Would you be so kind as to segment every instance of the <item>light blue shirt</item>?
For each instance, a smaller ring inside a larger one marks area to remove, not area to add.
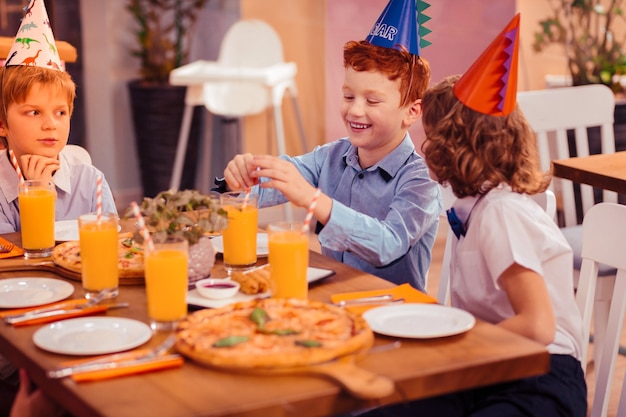
[[[99,174],[102,178],[102,208],[103,212],[117,213],[111,190],[101,171],[91,165],[71,163],[67,156],[62,151],[59,155],[60,167],[52,177],[56,187],[57,194],[55,210],[55,221],[77,219],[79,215],[96,211],[96,179]],[[6,150],[1,150],[0,155],[0,233],[7,233],[20,231],[21,227],[19,215],[18,192],[18,177],[8,157]]]
[[[417,289],[425,291],[425,278],[431,262],[431,251],[436,237],[440,213],[443,207],[441,194],[437,183],[431,179],[425,161],[417,153],[408,133],[401,144],[376,165],[363,169],[359,166],[357,149],[345,138],[317,147],[312,152],[296,157],[281,156],[281,158],[293,162],[303,176],[312,184],[334,200],[329,221],[318,235],[323,254],[354,267],[398,284],[409,283]],[[266,207],[287,202],[286,198],[278,190],[255,187],[253,191],[259,194],[259,207]]]

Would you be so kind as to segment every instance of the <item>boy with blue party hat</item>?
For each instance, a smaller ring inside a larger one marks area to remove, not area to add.
[[[116,213],[116,209],[111,191],[102,173],[92,165],[76,164],[64,151],[69,136],[71,115],[73,110],[76,86],[60,60],[44,3],[40,0],[31,0],[26,8],[20,27],[4,66],[0,68],[0,137],[5,149],[0,151],[0,233],[15,232],[21,230],[17,198],[19,178],[11,159],[12,152],[25,179],[35,179],[51,181],[55,184],[57,195],[55,213],[55,220],[75,220],[81,214],[96,211],[96,177],[102,176],[102,211]]]
[[[420,56],[420,48],[428,43],[423,38],[429,31],[417,24],[429,20],[422,12],[428,7],[424,2],[412,0],[391,0],[365,40],[348,42],[344,48],[345,75],[341,113],[349,136],[317,147],[312,152],[295,157],[245,154],[236,156],[226,167],[224,189],[242,190],[252,186],[252,192],[258,195],[259,208],[289,202],[299,207],[308,208],[318,189],[321,193],[313,212],[317,225],[318,238],[324,255],[398,284],[408,283],[420,290],[425,290],[425,281],[431,258],[431,250],[436,236],[442,204],[438,185],[430,178],[424,160],[417,153],[408,133],[408,128],[422,116],[421,98],[430,81],[430,69],[426,60]]]

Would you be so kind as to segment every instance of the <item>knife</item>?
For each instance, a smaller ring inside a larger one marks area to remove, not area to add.
[[[68,376],[98,371],[120,369],[135,367],[139,365],[150,364],[156,365],[169,362],[182,357],[178,354],[171,354],[157,357],[147,357],[124,361],[113,361],[98,363],[85,364],[75,368],[70,372],[62,370],[52,370],[47,373],[48,377],[57,379]]]
[[[118,363],[122,364],[131,363],[135,364],[144,362],[137,361],[148,361],[163,356],[175,343],[177,339],[174,333],[158,345],[152,349],[142,349],[129,352],[123,352],[105,356],[90,360],[82,361],[74,365],[61,367],[54,370],[48,371],[48,377],[53,378],[61,378],[73,375],[79,373],[90,372],[95,370],[108,369],[112,368],[102,366],[113,366],[106,364]]]
[[[41,324],[60,319],[82,316],[94,314],[116,308],[121,308],[128,307],[130,303],[120,303],[116,304],[104,304],[91,307],[83,308],[80,307],[71,309],[64,309],[48,311],[16,318],[10,318],[4,319],[7,323],[18,326],[24,325]]]
[[[383,294],[374,296],[343,300],[333,303],[335,305],[340,307],[344,307],[350,305],[373,304],[395,302],[403,302],[405,299],[400,299],[394,300],[392,294]]]

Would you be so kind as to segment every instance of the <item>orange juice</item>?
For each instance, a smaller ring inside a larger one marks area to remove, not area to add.
[[[272,231],[272,224],[268,230],[269,254],[270,271],[272,282],[272,297],[281,298],[306,298],[308,292],[307,271],[309,255],[308,246],[308,234],[304,233],[300,230]]]
[[[223,245],[224,266],[228,270],[246,269],[255,266],[257,259],[256,241],[258,225],[258,210],[256,206],[256,199],[252,198],[245,205],[239,200],[225,202],[224,197],[222,200],[222,207],[228,214],[228,225],[226,229],[222,231]]]
[[[54,186],[51,182],[35,181],[26,181],[24,185],[20,187],[20,191],[18,196],[20,209],[20,217],[22,241],[23,246],[26,251],[26,257],[49,256],[55,243],[54,236],[55,208],[55,193]]]
[[[151,320],[152,328],[158,330],[168,330],[173,328],[177,321],[185,317],[187,313],[187,304],[186,300],[188,283],[188,260],[186,240],[182,249],[166,243],[161,246],[155,243],[155,249],[146,253],[145,262],[145,272],[147,299],[148,314]]]
[[[110,296],[116,296],[119,283],[118,258],[118,227],[117,216],[110,214],[102,215],[99,222],[95,213],[79,216],[79,233],[82,269],[82,284],[88,298],[93,297],[99,290],[110,289],[114,290]]]

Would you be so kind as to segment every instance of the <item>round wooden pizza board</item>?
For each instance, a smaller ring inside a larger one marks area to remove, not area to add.
[[[26,259],[21,257],[19,258],[4,259],[0,265],[0,271],[22,271],[35,270],[52,272],[74,281],[81,281],[81,274],[67,269],[55,264],[52,258],[34,259]],[[143,277],[122,277],[118,280],[120,285],[143,285],[145,282]]]
[[[216,367],[220,369],[237,372],[264,375],[313,375],[326,377],[341,385],[342,388],[355,397],[363,399],[378,399],[386,397],[394,393],[395,389],[394,382],[389,378],[369,371],[359,367],[356,364],[356,358],[360,354],[352,354],[331,361],[318,364],[292,367],[259,368],[244,368]]]

